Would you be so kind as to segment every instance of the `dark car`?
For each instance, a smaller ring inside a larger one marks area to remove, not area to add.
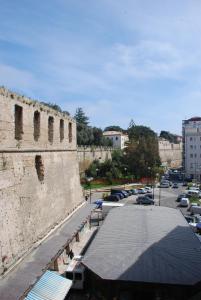
[[[172,188],[178,188],[178,184],[177,183],[173,183]]]
[[[106,201],[116,201],[116,202],[120,200],[120,199],[119,195],[112,194],[112,195],[107,196],[103,199]]]
[[[187,182],[183,182],[182,186],[183,185],[184,186],[188,186],[188,183]]]
[[[130,197],[132,194],[133,194],[131,190],[125,190]]]
[[[121,199],[125,198],[124,197],[123,193],[119,192],[117,193],[111,194],[114,195],[118,195],[120,198]]]
[[[152,205],[154,205],[154,200],[149,197],[145,196],[139,196],[136,200],[137,204]]]
[[[111,193],[112,195],[117,193],[121,193],[125,199],[126,198],[128,197],[128,193],[126,191],[119,189],[111,189]]]
[[[194,223],[195,221],[195,220],[194,216],[192,216],[184,215],[184,217],[188,223]]]
[[[146,197],[149,197],[150,199],[154,199],[154,195],[152,194],[146,194]]]

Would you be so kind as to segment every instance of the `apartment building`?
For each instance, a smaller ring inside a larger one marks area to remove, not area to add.
[[[196,180],[199,181],[201,180],[201,117],[194,117],[187,120],[183,120],[182,123],[183,145],[183,155],[182,159],[183,163],[183,167],[185,171],[185,176]]]

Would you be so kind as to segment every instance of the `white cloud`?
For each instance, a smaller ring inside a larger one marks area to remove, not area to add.
[[[113,49],[113,58],[110,62],[106,63],[105,68],[108,73],[115,78],[119,75],[121,78],[125,77],[129,78],[142,79],[165,78],[176,79],[184,79],[183,72],[187,70],[192,67],[197,67],[197,58],[195,54],[191,55],[183,50],[177,48],[171,44],[157,41],[143,40],[137,44],[133,45],[126,45],[120,44],[116,45]]]

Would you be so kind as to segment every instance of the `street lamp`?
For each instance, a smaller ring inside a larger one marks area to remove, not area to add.
[[[91,203],[91,182],[93,179],[93,177],[87,177],[86,180],[89,185],[90,191],[90,205]]]
[[[126,177],[126,173],[127,169],[128,168],[124,167],[125,175]],[[124,180],[124,190],[126,186],[125,181]]]
[[[150,173],[149,171],[151,170],[151,167],[147,167],[147,186],[148,184],[148,178],[150,177],[148,177]]]

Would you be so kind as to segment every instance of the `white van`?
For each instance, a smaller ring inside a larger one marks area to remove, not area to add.
[[[201,206],[196,205],[192,205],[190,208],[190,210],[189,210],[191,214],[197,214],[201,215]]]
[[[188,190],[186,194],[191,197],[198,197],[198,199],[201,195],[199,190],[195,190],[189,189],[191,190]]]
[[[67,278],[73,281],[72,289],[78,289],[80,290],[84,288],[85,272],[85,266],[81,263],[82,257],[81,255],[76,255],[78,256],[74,256],[72,260],[68,266],[66,270],[66,278]]]

